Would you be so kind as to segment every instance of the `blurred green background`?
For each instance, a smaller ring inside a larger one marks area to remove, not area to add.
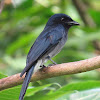
[[[96,56],[100,54],[100,1],[98,0],[85,0],[21,0],[5,0],[4,3],[4,7],[0,4],[0,9],[4,8],[3,9],[0,15],[0,74],[0,78],[2,78],[6,76],[4,75],[9,76],[21,72],[25,66],[26,62],[26,57],[29,50],[31,46],[34,42],[43,29],[50,16],[51,16],[56,13],[64,13],[70,16],[76,21],[80,23],[80,26],[73,27],[69,30],[68,39],[68,40],[62,51],[55,57],[52,59],[55,61],[59,64],[61,63],[77,61],[89,58]],[[68,75],[57,77],[47,79],[35,82],[30,83],[30,84],[25,97],[25,100],[100,100],[100,71],[99,69],[97,70],[91,71],[73,75]],[[12,88],[2,91],[0,91],[0,100],[18,100],[18,97],[20,92],[21,86],[17,86],[13,88]],[[48,61],[46,65],[50,64],[52,62]]]

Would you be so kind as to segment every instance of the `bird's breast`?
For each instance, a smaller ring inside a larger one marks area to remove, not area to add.
[[[64,36],[59,42],[55,48],[53,49],[55,50],[51,50],[53,51],[49,53],[49,55],[51,58],[58,54],[64,46],[66,41],[67,41],[67,36]]]

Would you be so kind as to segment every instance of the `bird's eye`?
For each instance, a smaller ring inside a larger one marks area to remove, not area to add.
[[[61,21],[64,21],[64,18],[61,18]]]

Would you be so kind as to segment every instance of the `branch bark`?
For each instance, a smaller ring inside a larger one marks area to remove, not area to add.
[[[65,75],[74,74],[88,71],[93,70],[99,68],[100,68],[100,56],[96,56],[98,57],[95,57],[88,59],[75,62],[66,63],[60,64],[54,66],[46,67],[41,70],[39,70],[35,73],[32,75],[31,81],[35,81],[44,79],[58,76]],[[22,83],[24,79],[24,75],[21,79],[20,74],[21,73],[17,74],[4,78],[0,80],[0,90],[2,90],[16,86],[22,84]]]

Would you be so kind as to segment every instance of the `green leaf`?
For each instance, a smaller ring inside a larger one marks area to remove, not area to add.
[[[1,91],[0,92],[0,100],[18,100],[21,87],[22,86],[18,86],[11,88]]]
[[[21,36],[18,38],[19,39],[15,41],[9,45],[6,51],[7,54],[13,54],[17,49],[21,48],[26,45],[26,43],[30,42],[32,40],[33,36],[32,34],[28,34],[26,35]]]
[[[7,76],[0,73],[0,79],[7,77]]]
[[[32,100],[32,98],[36,99],[37,100],[54,100],[66,94],[68,94],[72,92],[86,90],[95,88],[100,87],[100,81],[88,81],[86,82],[80,82],[68,84],[69,85],[64,86],[56,91],[54,92],[49,93],[44,95],[42,91],[40,92],[42,93],[38,93],[32,96],[26,98],[28,99],[25,100]]]
[[[0,100],[18,100],[21,87],[22,86],[17,86],[12,88],[11,88],[0,91]],[[7,77],[7,76],[0,73],[0,79]]]
[[[97,89],[92,89],[84,91],[78,92],[77,90],[77,92],[72,94],[69,96],[70,100],[100,100],[100,88],[95,88]],[[62,99],[57,99],[60,100]],[[69,100],[69,99],[68,98],[68,100]]]
[[[34,94],[39,91],[50,86],[52,84],[49,84],[45,85],[32,88],[28,88],[27,93],[26,91],[26,96],[28,96]]]
[[[65,94],[68,94],[70,92],[79,91],[86,90],[94,88],[100,87],[100,81],[86,81],[88,82],[84,82],[72,83],[67,85],[61,88],[51,95],[47,96],[50,98],[51,97],[53,98],[50,100],[53,100]]]

